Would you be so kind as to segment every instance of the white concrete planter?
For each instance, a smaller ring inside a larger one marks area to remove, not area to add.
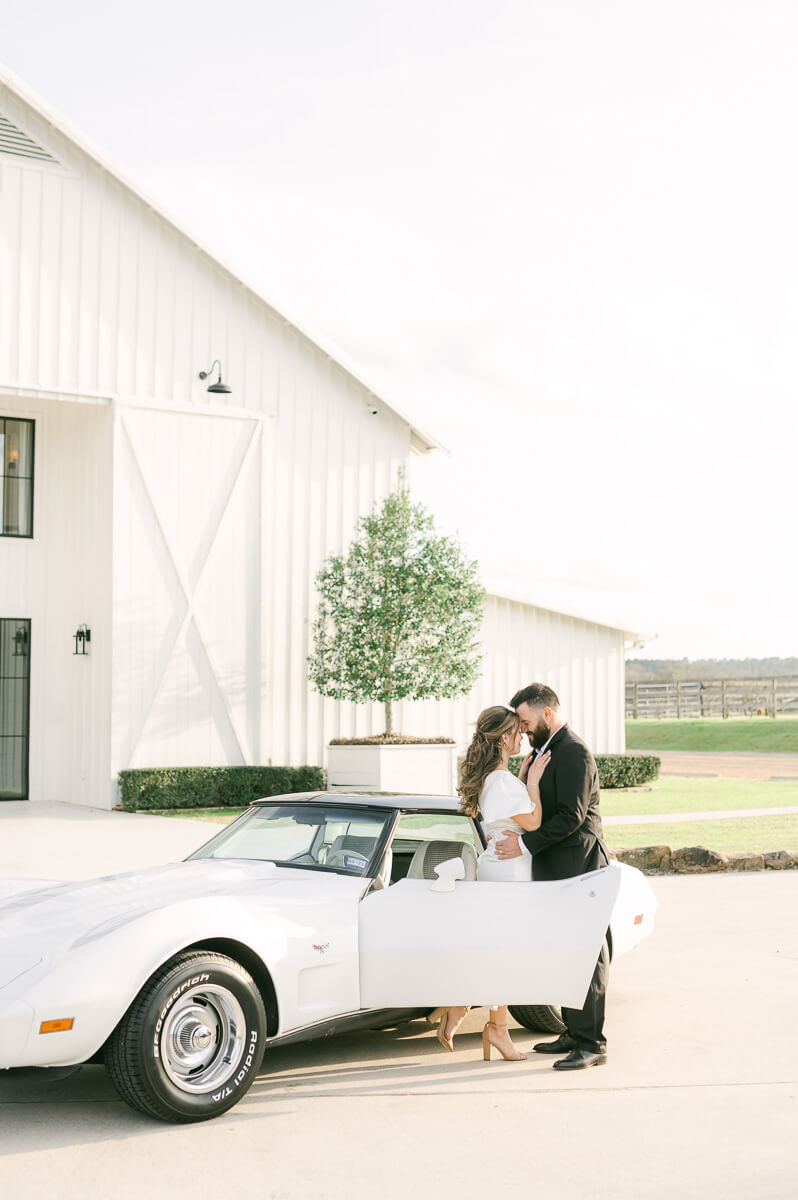
[[[328,787],[332,790],[360,792],[397,792],[413,795],[454,795],[456,786],[457,748],[451,744],[377,745],[332,745],[328,747]]]

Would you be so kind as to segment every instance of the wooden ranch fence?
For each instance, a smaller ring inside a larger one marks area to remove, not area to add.
[[[779,715],[798,714],[798,675],[766,678],[627,683],[625,708],[627,718],[677,718],[753,716],[757,715],[773,717]]]

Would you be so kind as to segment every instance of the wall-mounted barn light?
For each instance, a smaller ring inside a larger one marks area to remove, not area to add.
[[[85,624],[81,624],[73,636],[75,643],[74,655],[87,655],[87,645],[91,640],[91,630]]]
[[[221,364],[219,360],[214,360],[207,372],[202,370],[199,374],[199,378],[203,380],[207,379],[213,371],[214,367],[218,367],[218,376],[216,382],[207,387],[208,393],[223,394],[231,394],[233,390],[222,382],[221,373]]]

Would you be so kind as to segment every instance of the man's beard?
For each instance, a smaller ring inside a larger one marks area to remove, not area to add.
[[[551,726],[542,716],[534,729],[528,732],[527,737],[534,749],[541,749],[549,739],[551,735]]]

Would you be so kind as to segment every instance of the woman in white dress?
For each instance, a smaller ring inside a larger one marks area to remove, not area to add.
[[[509,770],[509,758],[519,753],[522,735],[521,722],[514,710],[503,706],[492,706],[479,714],[474,735],[461,765],[458,789],[463,813],[473,817],[481,815],[484,830],[489,838],[488,847],[478,858],[478,881],[501,882],[530,882],[532,858],[528,855],[500,860],[495,855],[496,840],[505,832],[523,833],[539,828],[542,816],[539,792],[539,781],[550,759],[548,751],[538,756],[528,769],[526,786]],[[495,1047],[506,1060],[520,1060],[526,1057],[515,1049],[508,1031],[507,1006],[491,1008],[491,1019],[485,1026],[482,1034],[484,1059],[489,1060],[491,1047]],[[438,1041],[453,1052],[453,1036],[468,1011],[468,1007],[452,1007],[441,1012],[437,1031]]]

